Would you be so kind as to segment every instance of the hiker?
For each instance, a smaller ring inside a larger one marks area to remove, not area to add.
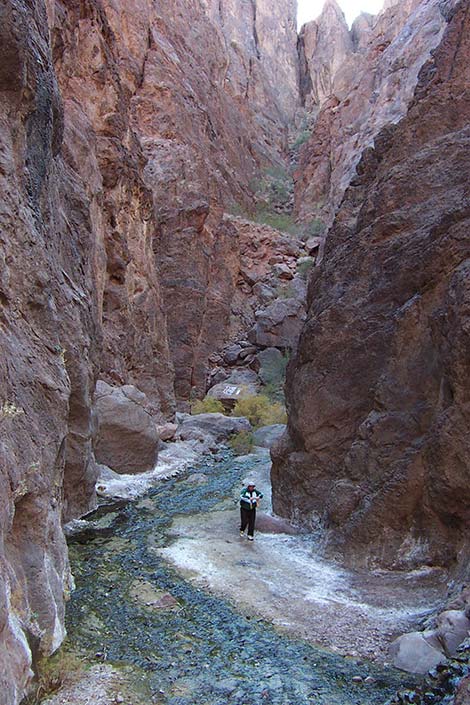
[[[263,494],[255,489],[255,483],[250,481],[240,494],[240,511],[241,515],[240,536],[244,537],[245,530],[248,526],[248,533],[247,537],[249,541],[254,541],[254,531],[256,516],[256,508],[263,496]]]

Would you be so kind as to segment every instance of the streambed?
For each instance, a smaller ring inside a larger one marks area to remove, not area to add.
[[[170,565],[162,554],[172,542],[171,525],[173,520],[231,507],[242,477],[253,468],[253,459],[249,463],[223,452],[177,477],[163,481],[142,499],[132,503],[102,508],[88,517],[89,527],[70,540],[71,561],[76,585],[67,613],[68,644],[76,651],[90,658],[132,667],[135,677],[148,694],[148,702],[164,705],[220,705],[224,704],[251,705],[262,703],[277,705],[377,705],[384,702],[404,683],[411,686],[415,680],[400,672],[358,659],[345,658],[283,633],[248,610],[239,610],[220,596],[212,594],[185,578]],[[358,675],[372,677],[375,681],[367,684],[352,681]],[[209,482],[190,481],[201,472],[210,477]],[[249,582],[252,568],[243,564],[239,566]]]

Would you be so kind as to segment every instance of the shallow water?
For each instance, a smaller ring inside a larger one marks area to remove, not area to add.
[[[262,703],[277,705],[364,705],[384,703],[406,679],[411,686],[413,681],[401,672],[338,656],[280,633],[264,621],[242,613],[226,601],[195,587],[167,564],[158,550],[168,544],[171,520],[177,515],[189,515],[231,505],[234,488],[249,468],[227,454],[221,454],[177,477],[163,481],[141,500],[125,505],[102,508],[87,518],[91,526],[70,540],[71,562],[77,586],[67,612],[67,627],[71,646],[89,657],[133,666],[150,694],[150,702],[166,705],[220,705],[224,704],[251,705]],[[189,483],[188,476],[195,472],[210,475],[210,485]],[[355,683],[352,679],[358,675],[375,677],[374,684]],[[250,580],[250,568],[245,579]]]

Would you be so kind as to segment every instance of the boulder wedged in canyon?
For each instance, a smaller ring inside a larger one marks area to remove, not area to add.
[[[448,14],[449,24],[433,58],[422,68],[416,93],[406,116],[398,124],[385,128],[375,140],[375,148],[365,151],[330,232],[322,265],[316,269],[310,281],[308,318],[287,377],[288,432],[275,447],[273,472],[274,508],[278,513],[319,527],[325,552],[355,565],[378,565],[402,569],[426,564],[456,567],[465,555],[465,541],[470,521],[469,360],[470,291],[469,287],[470,165],[470,79],[468,57],[470,50],[470,9],[463,1]]]
[[[383,9],[376,17],[362,16],[355,22],[348,39],[344,18],[334,0],[329,0],[322,15],[315,22],[305,25],[301,34],[305,57],[301,65],[303,99],[312,123],[309,138],[301,148],[295,176],[295,203],[294,210],[296,217],[305,222],[317,219],[326,229],[331,223],[364,149],[372,145],[374,138],[387,123],[395,123],[404,116],[415,89],[419,71],[439,42],[446,24],[445,8],[456,4],[452,1],[446,5],[432,0],[402,0]],[[328,44],[321,40],[325,35],[332,38]]]

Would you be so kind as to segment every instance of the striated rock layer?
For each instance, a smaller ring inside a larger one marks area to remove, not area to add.
[[[301,336],[298,353],[288,372],[287,391],[289,414],[288,433],[274,452],[273,482],[275,511],[320,527],[326,552],[352,563],[408,568],[424,564],[454,566],[462,559],[470,522],[470,399],[469,395],[470,267],[470,150],[470,8],[464,1],[448,13],[449,25],[432,59],[421,70],[415,97],[404,120],[381,131],[374,148],[365,151],[326,243],[325,259],[310,281],[308,319]]]

